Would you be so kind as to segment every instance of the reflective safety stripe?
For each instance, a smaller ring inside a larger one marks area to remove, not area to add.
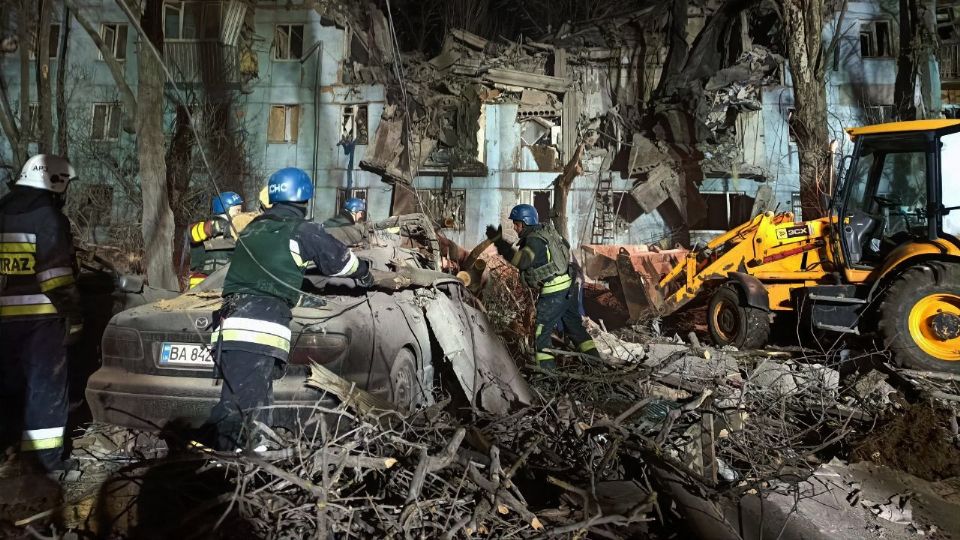
[[[24,242],[34,244],[36,244],[36,235],[32,233],[0,233],[0,242]]]
[[[545,283],[541,290],[541,294],[548,294],[568,289],[572,282],[572,277],[567,274],[561,274]]]
[[[56,314],[57,310],[46,295],[40,294],[33,295],[17,295],[0,297],[0,316],[38,315],[47,314]]]
[[[211,334],[211,344],[216,344],[217,340],[222,336],[223,341],[239,341],[269,346],[289,352],[291,333],[289,327],[277,323],[242,317],[230,317],[224,320],[220,328]]]
[[[195,224],[191,227],[191,238],[194,243],[202,242],[207,239],[205,232],[205,222],[202,221]]]
[[[539,363],[546,361],[553,360],[556,358],[552,355],[547,353],[541,352],[537,352],[535,355],[535,360]]]
[[[300,247],[298,242],[293,239],[289,239],[289,248],[292,256],[296,265],[302,268],[304,267],[303,260],[300,254]]]
[[[211,343],[215,344],[222,334],[223,341],[237,341],[251,343],[273,347],[289,353],[290,341],[288,340],[271,334],[255,331],[228,329],[224,329],[221,331],[216,331],[211,334]]]
[[[592,350],[596,350],[595,342],[591,339],[592,340],[587,340],[579,344],[578,348],[580,352],[586,352]]]
[[[41,291],[46,292],[67,285],[73,284],[75,281],[72,268],[68,267],[57,267],[38,273],[37,276]]]
[[[37,273],[37,280],[41,282],[54,278],[64,276],[73,276],[73,269],[69,267],[56,267]]]
[[[20,242],[0,242],[0,253],[36,253],[36,243]]]
[[[54,428],[48,428],[32,430],[24,430],[21,443],[21,451],[34,451],[59,448],[63,446],[63,441],[64,427],[58,427]]]
[[[221,323],[221,329],[226,330],[234,329],[239,330],[245,330],[259,332],[277,336],[288,340],[292,337],[292,333],[288,326],[263,320],[243,317],[229,317]]]
[[[359,265],[359,260],[353,252],[351,251],[349,255],[349,259],[341,271],[335,274],[332,274],[331,277],[338,277],[347,276],[354,273],[358,269]]]

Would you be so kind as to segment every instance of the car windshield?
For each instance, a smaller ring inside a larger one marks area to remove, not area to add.
[[[865,234],[858,237],[863,243],[864,262],[873,257],[879,257],[890,248],[911,237],[925,237],[927,229],[927,210],[928,204],[927,181],[926,140],[924,134],[907,134],[866,137],[861,141],[861,151],[856,163],[847,180],[847,194],[843,211],[845,222],[854,226],[858,223],[863,224]]]

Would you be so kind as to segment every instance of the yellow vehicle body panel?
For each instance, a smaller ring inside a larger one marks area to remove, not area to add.
[[[920,131],[933,131],[952,127],[956,126],[960,126],[960,120],[954,119],[931,119],[927,120],[921,120],[897,122],[878,124],[851,128],[847,128],[846,132],[853,138],[861,135],[874,134],[897,133]]]

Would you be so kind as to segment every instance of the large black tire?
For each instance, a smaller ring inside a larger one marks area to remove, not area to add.
[[[740,349],[751,349],[760,348],[767,344],[770,335],[771,325],[770,315],[767,311],[750,306],[741,300],[741,296],[736,289],[736,285],[727,284],[716,289],[709,303],[707,315],[707,326],[713,342],[718,346],[731,345]]]
[[[416,365],[416,357],[410,349],[404,347],[399,350],[392,366],[390,379],[391,391],[391,401],[398,406],[400,410],[409,411],[414,409],[423,402],[424,397],[422,389],[423,387],[418,379]]]
[[[960,316],[960,264],[931,261],[908,269],[893,281],[882,300],[878,314],[878,332],[886,348],[892,352],[898,364],[912,369],[960,373],[960,337],[946,340],[938,338],[930,326],[931,316],[940,311]]]

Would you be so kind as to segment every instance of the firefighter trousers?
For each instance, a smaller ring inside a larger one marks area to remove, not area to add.
[[[269,409],[261,410],[273,404],[273,376],[275,367],[278,360],[272,356],[240,350],[222,350],[220,355],[219,366],[222,379],[220,400],[212,411],[209,423],[213,425],[216,433],[215,446],[217,450],[229,451],[245,447],[250,441],[249,435],[254,419],[270,426],[271,413]]]
[[[55,471],[62,461],[68,410],[68,371],[65,338],[65,323],[63,319],[38,319],[40,320],[0,321],[0,411],[0,434],[4,443],[17,441],[22,461]]]
[[[537,301],[536,310],[536,318],[535,345],[537,364],[551,366],[556,364],[553,355],[542,351],[550,346],[552,331],[562,321],[565,334],[576,344],[580,352],[597,355],[596,347],[591,337],[584,327],[580,311],[580,303],[575,286],[565,290],[549,294],[542,294]]]

